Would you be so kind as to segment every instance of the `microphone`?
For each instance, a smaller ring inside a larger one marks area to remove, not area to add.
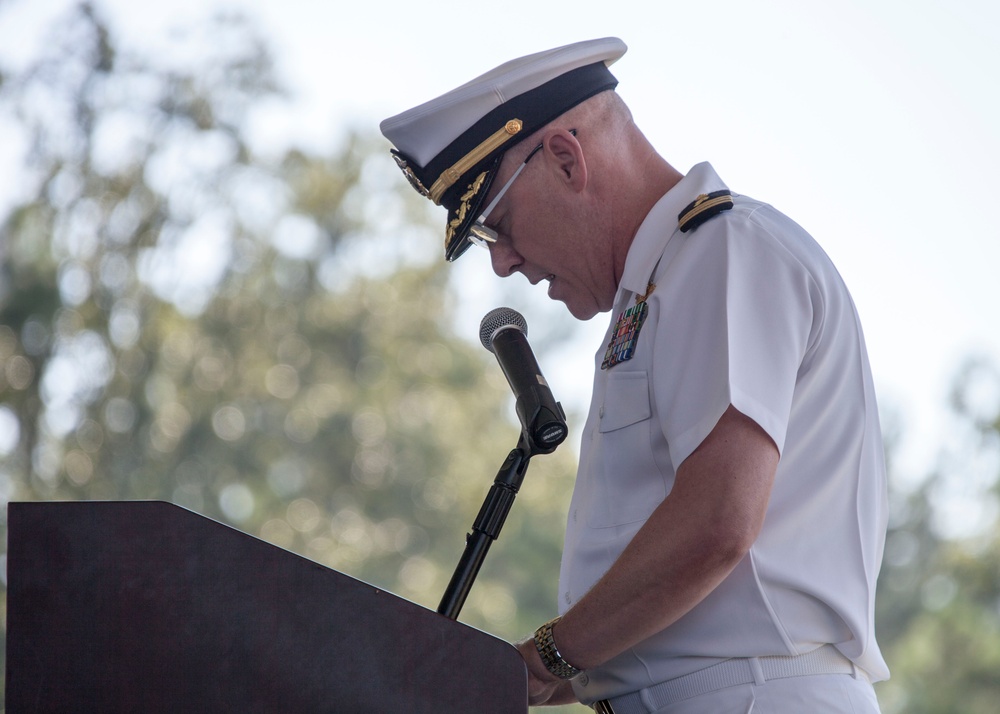
[[[500,307],[491,311],[484,316],[480,326],[480,339],[485,348],[495,355],[515,396],[515,408],[521,424],[523,433],[528,440],[533,452],[550,453],[566,438],[568,431],[563,410],[560,403],[556,402],[547,383],[543,377],[526,338],[527,326],[522,315],[509,307]]]

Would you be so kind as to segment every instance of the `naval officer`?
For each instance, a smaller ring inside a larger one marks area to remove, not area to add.
[[[773,207],[731,190],[707,162],[681,172],[663,158],[637,127],[609,68],[627,49],[616,37],[564,46],[510,61],[438,98],[382,122],[396,162],[416,190],[446,210],[445,258],[454,261],[474,245],[488,249],[495,273],[548,284],[548,294],[579,320],[610,312],[607,336],[595,355],[592,403],[583,434],[579,469],[568,517],[559,581],[558,615],[517,645],[529,671],[529,701],[533,706],[581,701],[599,712],[684,714],[690,712],[878,712],[872,683],[889,676],[873,626],[874,596],[886,529],[886,481],[876,401],[859,317],[847,289],[827,255],[806,231]],[[677,107],[682,112],[698,101],[693,96]]]

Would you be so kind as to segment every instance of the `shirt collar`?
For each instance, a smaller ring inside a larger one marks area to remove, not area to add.
[[[624,290],[639,294],[645,294],[655,263],[671,239],[678,234],[678,216],[686,206],[701,194],[728,188],[707,161],[696,165],[654,205],[641,224],[630,246],[619,287],[619,293]]]

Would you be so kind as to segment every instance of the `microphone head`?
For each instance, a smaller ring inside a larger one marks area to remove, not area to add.
[[[518,330],[527,337],[527,326],[524,317],[514,309],[507,307],[500,307],[492,310],[483,317],[480,327],[480,338],[483,345],[489,352],[494,353],[493,339],[501,330],[513,328]]]

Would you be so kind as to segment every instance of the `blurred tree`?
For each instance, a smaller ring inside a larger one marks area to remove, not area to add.
[[[504,378],[484,350],[451,333],[454,298],[440,255],[438,215],[429,226],[425,203],[404,186],[377,140],[356,135],[332,156],[285,149],[276,157],[260,156],[250,138],[261,125],[257,109],[280,95],[265,48],[240,18],[227,17],[175,37],[188,50],[173,58],[139,56],[123,51],[98,13],[83,3],[58,27],[43,56],[21,72],[0,71],[0,114],[27,145],[18,206],[0,222],[0,496],[1,500],[165,498],[433,608],[443,592],[489,484],[517,435]],[[934,524],[942,491],[955,482],[956,465],[947,463],[914,491],[894,490],[876,622],[894,677],[878,689],[886,713],[993,712],[999,699],[1000,537],[995,521],[974,539],[946,538]],[[460,619],[503,637],[516,638],[552,615],[563,520],[571,486],[573,454],[566,445],[553,456],[535,461],[499,543],[493,548]],[[978,439],[969,450],[1000,456],[1000,379],[982,365],[964,370],[954,394],[958,418]],[[993,487],[982,499],[995,505],[1000,474],[994,468]]]
[[[885,714],[991,714],[997,711],[1000,698],[1000,525],[996,518],[1000,493],[1000,373],[987,362],[972,360],[958,372],[952,398],[958,432],[953,441],[959,453],[943,453],[943,464],[912,492],[891,492],[891,516],[876,612],[878,635],[893,674],[889,681],[876,686]],[[956,492],[965,495],[963,535],[948,534],[940,516]]]
[[[255,108],[278,93],[266,50],[240,18],[222,17],[198,34],[178,34],[177,43],[192,43],[186,66],[122,52],[98,12],[83,3],[59,26],[43,56],[21,73],[4,72],[0,111],[12,118],[27,144],[21,202],[0,224],[0,493],[4,501],[46,499],[160,499],[173,501],[434,609],[464,548],[464,539],[495,474],[517,437],[507,386],[487,352],[450,332],[453,298],[439,254],[438,226],[429,227],[423,201],[407,188],[375,139],[353,138],[332,157],[290,149],[271,159],[256,154],[250,137]],[[511,640],[554,614],[556,568],[572,473],[572,450],[535,461],[499,544],[494,547],[462,614],[462,620]]]

